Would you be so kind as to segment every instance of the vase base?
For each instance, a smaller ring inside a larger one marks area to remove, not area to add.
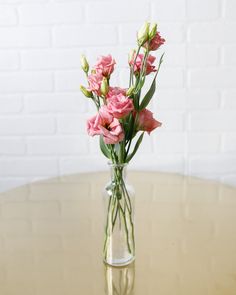
[[[127,260],[128,259],[123,260],[125,259],[115,259],[110,261],[104,260],[104,263],[110,266],[119,267],[125,266],[130,264],[135,260],[135,256],[131,256],[133,257],[129,257],[131,258]]]

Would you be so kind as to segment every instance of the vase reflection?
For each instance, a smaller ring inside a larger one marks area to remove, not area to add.
[[[129,265],[121,267],[113,267],[106,264],[104,264],[105,282],[105,287],[106,295],[133,295],[134,293],[135,271],[135,264],[134,262]]]

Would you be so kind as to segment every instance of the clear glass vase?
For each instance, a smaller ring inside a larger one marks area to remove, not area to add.
[[[106,185],[104,193],[105,215],[105,232],[104,237],[103,258],[106,263],[113,266],[123,266],[132,262],[135,257],[135,248],[134,225],[134,188],[126,182],[126,170],[127,164],[109,164],[111,173],[111,181]]]

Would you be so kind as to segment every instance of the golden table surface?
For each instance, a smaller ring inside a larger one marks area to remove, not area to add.
[[[141,295],[236,295],[236,188],[205,180],[172,174],[151,172],[130,172],[129,179],[136,189],[135,225],[136,235],[136,262],[125,268],[113,268],[104,265],[101,259],[103,231],[103,203],[101,193],[102,189],[109,178],[107,173],[99,173],[72,175],[31,184],[0,194],[0,295],[82,295],[93,294],[126,295],[130,294]]]

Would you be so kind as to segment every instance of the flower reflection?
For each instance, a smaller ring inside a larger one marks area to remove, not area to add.
[[[134,293],[135,270],[135,265],[133,262],[132,264],[122,267],[113,267],[108,265],[104,265],[105,279],[105,287],[106,295],[133,295]]]

